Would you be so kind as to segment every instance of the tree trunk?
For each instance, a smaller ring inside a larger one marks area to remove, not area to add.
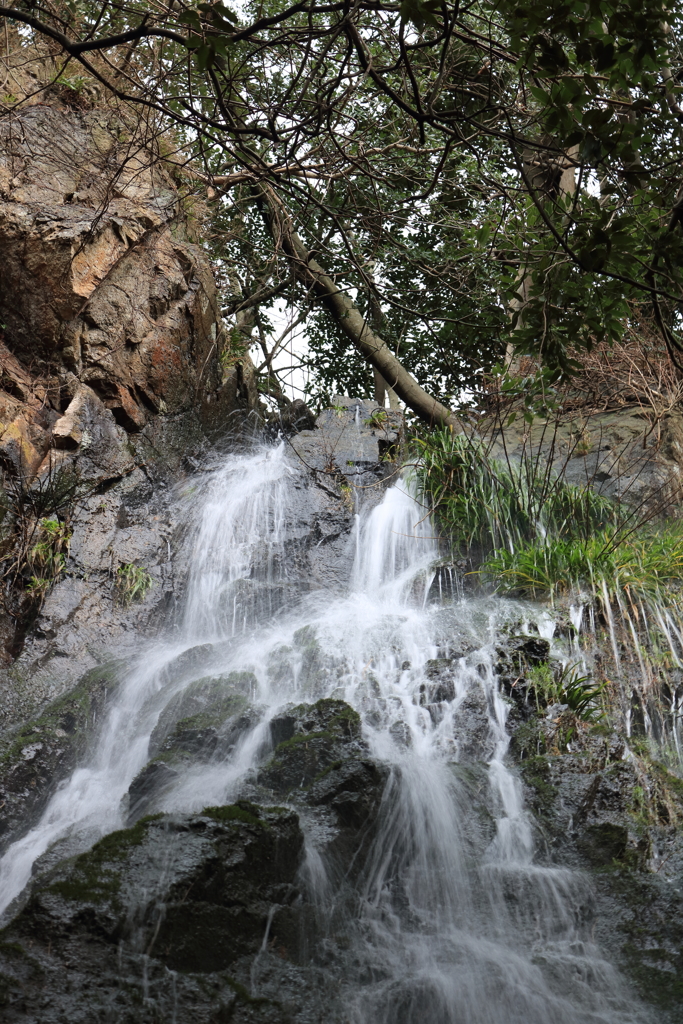
[[[426,392],[402,365],[379,335],[371,328],[344,289],[340,288],[309,253],[295,229],[289,214],[270,186],[261,183],[259,191],[265,221],[276,245],[284,251],[301,283],[320,299],[339,327],[356,348],[381,376],[389,389],[426,423],[432,426],[447,426],[457,433],[463,432],[463,426],[453,412]]]
[[[574,193],[576,188],[576,177],[575,172],[578,156],[578,146],[573,146],[566,152],[559,150],[537,151],[527,151],[522,154],[522,163],[526,186],[542,198],[563,198]],[[518,284],[517,295],[509,304],[509,316],[516,319],[515,332],[524,327],[524,311],[530,296],[531,276],[526,266],[521,265],[517,279]],[[515,351],[514,332],[507,345],[505,361],[506,368],[513,374],[519,372],[522,359]]]

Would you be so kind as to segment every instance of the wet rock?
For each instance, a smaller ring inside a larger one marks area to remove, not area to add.
[[[325,698],[312,705],[290,706],[270,722],[272,741],[277,744],[272,756],[259,772],[257,781],[261,790],[282,798],[300,809],[315,834],[319,832],[328,870],[348,879],[362,869],[363,854],[372,842],[377,823],[377,814],[390,774],[388,766],[373,760],[361,735],[359,715],[343,701]],[[317,933],[319,925],[309,920],[309,943]]]
[[[604,726],[585,725],[574,732],[570,750],[560,754],[543,752],[543,744],[549,743],[547,733],[537,740],[542,752],[534,755],[534,741],[514,738],[516,748],[523,752],[520,765],[527,805],[534,815],[538,857],[559,864],[569,864],[588,873],[591,879],[595,937],[658,1015],[655,1019],[672,1024],[683,1022],[680,980],[683,967],[683,929],[680,925],[683,903],[679,885],[683,870],[683,779],[648,756],[633,755],[623,737]],[[530,731],[531,722],[518,729]]]
[[[229,758],[242,735],[256,724],[261,712],[250,705],[243,690],[251,691],[255,680],[251,673],[235,672],[224,676],[198,680],[172,699],[163,711],[150,739],[149,752],[152,759],[138,774],[129,787],[127,819],[129,824],[156,808],[160,799],[189,767],[215,761],[223,761]]]
[[[501,691],[514,703],[518,719],[525,721],[537,711],[533,692],[527,683],[526,676],[529,669],[546,664],[550,656],[550,641],[537,636],[512,635],[504,645],[499,646],[496,650],[498,660],[495,666],[495,670],[499,678]]]
[[[605,867],[617,862],[625,863],[627,859],[629,842],[628,830],[624,826],[606,822],[599,824],[591,825],[582,830],[577,839],[577,848],[593,867]]]
[[[323,411],[316,421],[316,430],[302,431],[292,439],[292,447],[306,467],[317,475],[320,482],[335,491],[345,482],[351,484],[371,484],[395,473],[396,467],[391,463],[398,457],[403,440],[403,419],[401,413],[382,410],[376,403],[365,400],[334,396],[331,408]]]
[[[458,761],[487,761],[493,754],[494,745],[490,731],[490,716],[485,693],[480,687],[471,687],[458,704],[453,716],[453,729],[458,751]]]
[[[280,429],[286,432],[297,433],[304,430],[316,430],[316,417],[303,400],[296,399],[280,410],[277,419],[278,425]]]
[[[451,702],[455,696],[455,684],[453,676],[453,671],[456,659],[450,658],[441,658],[428,660],[425,667],[425,675],[430,682],[425,685],[423,703],[430,703]]]
[[[168,487],[188,471],[183,459],[196,459],[207,451],[207,441],[243,424],[258,402],[252,367],[247,357],[224,367],[229,339],[217,315],[215,287],[209,263],[193,239],[199,236],[199,222],[185,214],[173,177],[140,137],[135,143],[113,109],[65,106],[55,91],[36,92],[34,79],[45,73],[42,60],[28,73],[25,59],[14,86],[27,95],[0,125],[0,241],[3,259],[0,299],[0,464],[25,515],[66,517],[74,531],[67,566],[40,608],[18,595],[18,621],[0,622],[1,661],[21,655],[17,675],[35,681],[32,714],[72,686],[108,652],[132,647],[134,633],[151,632],[173,604],[176,580],[171,562],[171,539],[178,526]],[[143,609],[116,603],[113,584],[119,566],[134,563],[155,579]],[[14,706],[12,679],[0,677],[0,721],[7,693],[6,724],[20,719],[27,709]],[[140,508],[131,499],[145,482],[151,490]]]
[[[372,402],[338,397],[333,399],[333,407],[319,415],[314,429],[306,429],[292,436],[289,445],[293,463],[300,471],[300,485],[295,488],[290,508],[292,528],[288,567],[291,576],[307,589],[330,588],[338,589],[349,584],[355,515],[361,505],[367,507],[380,500],[387,484],[393,481],[400,470],[399,456],[405,433],[401,413],[385,412]]]
[[[179,771],[160,757],[147,765],[141,770],[130,785],[127,796],[128,802],[127,825],[133,825],[139,819],[147,814],[157,800],[167,792],[178,779],[180,775]]]
[[[313,782],[308,791],[306,801],[313,806],[326,806],[335,811],[342,825],[358,829],[370,822],[376,813],[383,790],[390,772],[387,767],[369,759],[354,758],[342,762],[334,763]]]
[[[29,722],[0,742],[0,851],[32,826],[60,782],[81,762],[117,684],[119,665],[114,664],[90,671],[74,690],[51,705],[35,720]]]
[[[155,756],[169,738],[180,729],[185,730],[209,729],[218,730],[226,722],[245,710],[256,689],[256,677],[250,672],[232,672],[219,676],[202,678],[188,685],[183,691],[172,698],[160,714],[158,722],[151,734],[149,750],[150,756]]]
[[[327,698],[312,705],[292,705],[271,721],[271,737],[276,744],[272,759],[259,771],[258,783],[282,795],[308,786],[322,773],[334,764],[367,750],[360,736],[360,717],[345,701]]]
[[[312,982],[297,966],[297,876],[304,841],[295,813],[243,803],[207,809],[201,815],[161,816],[140,821],[134,828],[108,835],[89,851],[59,865],[35,883],[29,903],[3,934],[0,953],[4,1021],[52,1024],[66,1019],[77,1024],[108,1019],[112,1008],[130,1022],[165,1018],[167,1013],[203,1024],[224,1020],[265,1024],[290,1021],[292,1010],[277,999],[253,995],[237,978],[258,956],[265,937],[278,949],[274,959],[298,981],[299,992],[305,992]]]

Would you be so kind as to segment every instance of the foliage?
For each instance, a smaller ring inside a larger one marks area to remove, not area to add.
[[[37,539],[31,548],[26,563],[26,568],[31,575],[25,589],[31,596],[42,600],[52,585],[65,568],[72,532],[66,524],[57,519],[45,518],[39,521],[37,528]]]
[[[143,600],[148,592],[155,584],[153,577],[144,568],[133,563],[119,565],[116,576],[116,587],[118,599],[124,607],[128,607],[131,603]]]
[[[385,409],[380,408],[372,412],[372,414],[364,421],[366,426],[369,426],[374,429],[381,429],[386,425],[387,417],[387,413]]]
[[[612,529],[604,529],[589,537],[571,536],[539,537],[517,545],[511,551],[500,547],[486,559],[481,571],[486,577],[495,582],[500,591],[538,598],[577,592],[583,592],[603,603],[616,603],[623,596],[628,603],[667,601],[667,588],[683,581],[683,530],[677,524],[658,528],[643,529],[626,536]]]
[[[677,359],[683,263],[679,186],[681,107],[680,6],[659,0],[497,0],[457,6],[421,0],[285,4],[284,0],[158,5],[147,1],[77,0],[40,7],[18,0],[12,15],[30,41],[49,35],[58,75],[93,77],[144,115],[153,145],[164,131],[177,142],[163,158],[178,174],[192,157],[202,177],[187,175],[187,194],[210,188],[216,214],[208,242],[223,280],[223,307],[241,334],[258,346],[260,369],[271,377],[277,352],[287,343],[275,328],[285,306],[292,325],[307,320],[309,393],[322,399],[339,390],[370,394],[372,374],[321,296],[302,278],[300,261],[285,239],[272,210],[285,211],[307,248],[422,385],[452,404],[477,387],[477,370],[495,365],[509,345],[566,374],[576,368],[576,352],[621,337],[628,325],[630,299],[651,303],[658,328]]]
[[[582,670],[580,663],[569,663],[554,671],[549,663],[534,666],[528,670],[526,679],[533,692],[538,709],[555,704],[567,705],[568,709],[581,721],[594,723],[599,721],[605,714],[600,710],[598,702],[607,685],[607,681],[597,684],[593,682],[590,675],[580,674]]]
[[[30,554],[32,568],[43,570],[45,574],[53,578],[60,574],[64,569],[72,532],[65,523],[55,519],[44,518],[40,522],[39,526],[41,537],[34,545]]]
[[[443,530],[454,543],[466,547],[476,544],[488,550],[534,543],[539,535],[560,538],[592,535],[594,531],[618,524],[620,513],[619,507],[587,486],[568,485],[552,468],[550,460],[528,453],[517,459],[492,458],[488,443],[474,436],[454,435],[446,428],[414,441],[418,459],[418,477],[425,500],[434,511]]]

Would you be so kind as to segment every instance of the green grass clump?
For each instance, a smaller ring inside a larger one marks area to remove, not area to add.
[[[599,531],[593,537],[539,537],[517,545],[511,550],[500,548],[487,557],[480,572],[496,584],[498,591],[536,598],[549,598],[578,591],[586,592],[599,601],[615,601],[623,594],[631,603],[635,600],[647,602],[661,601],[666,589],[683,580],[683,531],[679,525],[657,529],[649,528],[620,539],[619,532],[608,529]]]
[[[554,672],[548,662],[528,669],[526,680],[533,693],[538,709],[545,708],[553,704],[565,705],[580,721],[597,723],[605,716],[600,706],[600,700],[608,682],[594,683],[590,675],[580,675],[581,668],[578,663],[566,665]]]
[[[476,544],[486,549],[509,548],[545,535],[559,538],[592,535],[596,530],[618,525],[620,513],[617,505],[588,487],[567,484],[560,476],[550,471],[546,460],[532,456],[508,461],[492,458],[485,442],[462,435],[454,435],[445,428],[417,441],[419,459],[417,471],[420,488],[425,500],[434,511],[441,528],[456,545],[467,547]]]
[[[116,578],[116,589],[119,602],[125,607],[136,601],[142,601],[150,589],[155,585],[153,577],[142,567],[129,562],[118,567]]]
[[[220,822],[238,822],[257,826],[264,829],[268,828],[267,824],[261,820],[261,812],[258,806],[246,800],[242,800],[233,805],[215,806],[205,807],[201,812],[203,816],[208,817]]]
[[[111,866],[116,862],[125,860],[131,848],[141,845],[146,837],[149,824],[162,818],[163,814],[154,814],[140,819],[132,828],[116,831],[107,835],[97,842],[90,850],[76,858],[68,876],[51,884],[48,891],[71,901],[92,903],[111,902],[113,906],[118,906],[118,897],[121,881],[120,872]]]

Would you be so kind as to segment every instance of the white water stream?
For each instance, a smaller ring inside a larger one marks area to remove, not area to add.
[[[372,756],[390,767],[375,837],[352,893],[326,862],[323,841],[312,832],[308,839],[307,884],[332,943],[345,934],[346,975],[341,981],[345,1011],[351,1024],[641,1024],[648,1019],[624,990],[622,980],[589,942],[581,921],[590,898],[585,879],[569,870],[535,865],[532,832],[517,779],[507,765],[506,706],[499,694],[494,670],[496,631],[504,620],[529,617],[529,608],[494,599],[435,601],[430,595],[436,549],[431,524],[400,481],[361,523],[349,556],[354,562],[350,593],[295,596],[287,575],[288,497],[296,475],[282,447],[230,458],[206,482],[196,504],[198,512],[181,641],[147,649],[122,685],[102,730],[94,757],[60,787],[36,827],[11,847],[0,863],[0,909],[5,909],[29,881],[33,864],[53,843],[74,837],[83,845],[125,823],[125,797],[132,780],[147,761],[150,735],[168,702],[199,678],[237,671],[253,672],[258,684],[252,699],[264,709],[260,721],[244,734],[231,758],[188,770],[154,809],[191,811],[236,799],[267,751],[268,721],[285,703],[342,697],[359,711]],[[429,659],[457,655],[453,699],[426,707],[423,696]],[[485,725],[480,763],[459,764],[473,737],[463,731],[465,705],[481,708]],[[489,836],[483,847],[472,839],[472,786],[481,790],[493,814],[478,829]],[[317,644],[313,672],[297,639],[304,627]]]

